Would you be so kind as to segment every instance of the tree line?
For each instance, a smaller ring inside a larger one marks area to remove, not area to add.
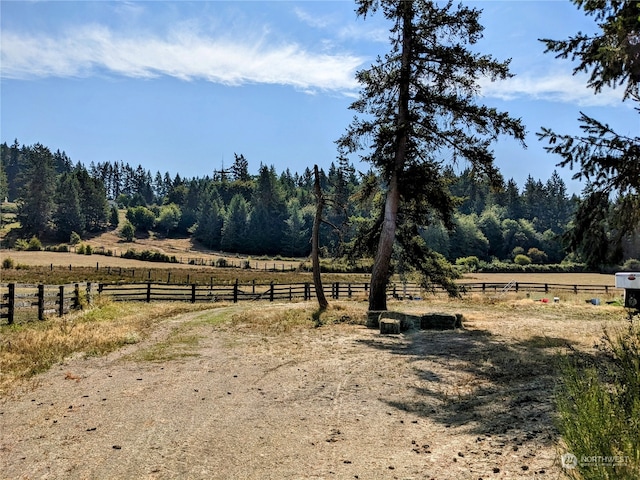
[[[42,144],[22,145],[16,140],[12,145],[0,144],[3,184],[1,195],[18,204],[17,213],[23,238],[36,237],[67,242],[73,232],[84,236],[119,227],[123,238],[130,240],[153,231],[162,236],[189,235],[208,248],[232,253],[307,256],[311,248],[310,239],[315,210],[312,171],[307,167],[301,174],[288,170],[278,173],[275,168],[260,164],[257,175],[250,174],[247,158],[237,153],[230,168],[199,178],[183,178],[178,174],[153,174],[139,165],[134,168],[122,162],[91,163],[88,167],[72,161],[64,152],[53,152]],[[483,261],[513,261],[517,255],[527,255],[534,263],[558,263],[566,257],[563,239],[581,199],[568,195],[566,184],[556,171],[546,182],[529,176],[521,190],[513,179],[492,181],[486,176],[478,178],[469,168],[459,173],[447,167],[445,175],[451,195],[458,199],[453,228],[436,219],[425,219],[419,233],[432,248],[452,262],[472,255]],[[358,227],[371,220],[376,208],[375,201],[353,201],[371,186],[372,172],[358,174],[346,160],[331,164],[327,172],[319,168],[320,186],[330,200],[320,240],[324,254],[341,256],[351,252],[357,242]],[[127,222],[119,225],[118,209],[125,209]]]

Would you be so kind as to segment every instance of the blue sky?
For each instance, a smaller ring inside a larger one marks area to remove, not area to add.
[[[74,162],[123,161],[133,166],[190,177],[211,175],[212,171],[231,164],[234,152],[246,156],[253,174],[261,163],[300,173],[315,164],[325,168],[336,159],[335,141],[343,133],[354,114],[347,108],[359,91],[354,72],[367,67],[389,49],[387,21],[379,14],[364,19],[355,17],[353,1],[119,1],[1,1],[1,141],[11,144],[16,137],[21,144],[40,143],[66,152]],[[506,138],[495,143],[496,162],[506,179],[514,178],[521,188],[528,174],[545,181],[560,159],[546,153],[535,135],[543,125],[561,132],[578,133],[577,120],[580,110],[610,124],[622,134],[638,135],[640,124],[630,102],[622,102],[622,89],[595,94],[586,88],[586,76],[572,76],[572,64],[545,53],[539,38],[563,39],[579,31],[596,32],[595,23],[567,0],[541,1],[511,1],[464,2],[483,10],[484,37],[477,48],[501,60],[512,58],[513,80],[497,83],[483,82],[481,101],[522,118],[528,130],[527,149]],[[573,172],[559,168],[571,191],[578,193],[581,185],[569,180]]]

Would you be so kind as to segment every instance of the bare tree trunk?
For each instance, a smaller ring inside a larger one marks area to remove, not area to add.
[[[409,108],[411,69],[411,55],[413,36],[412,24],[414,15],[412,2],[401,2],[404,8],[403,17],[403,31],[402,60],[399,87],[397,127],[397,133],[394,168],[389,181],[385,205],[384,217],[381,234],[372,271],[369,299],[369,310],[387,310],[386,291],[389,279],[390,267],[397,224],[400,195],[399,188],[399,177],[404,167],[408,148],[409,132],[408,125],[410,121]]]
[[[328,306],[328,302],[324,293],[321,277],[319,255],[319,233],[324,204],[324,198],[320,186],[319,174],[317,165],[314,165],[314,191],[316,198],[316,210],[312,232],[312,252],[311,250],[313,278],[316,295],[320,309],[325,310]]]

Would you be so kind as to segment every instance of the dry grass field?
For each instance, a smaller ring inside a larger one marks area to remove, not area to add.
[[[515,293],[499,296],[470,295],[457,301],[434,296],[422,301],[391,302],[390,309],[418,313],[438,311],[464,314],[464,329],[452,331],[414,331],[388,336],[364,327],[365,302],[334,302],[325,313],[318,312],[314,303],[230,305],[215,309],[158,317],[125,334],[132,340],[103,355],[80,349],[29,380],[13,384],[0,400],[0,478],[311,479],[466,479],[563,478],[560,456],[565,452],[554,425],[553,394],[557,379],[556,359],[562,352],[597,358],[603,326],[614,329],[625,325],[621,307],[588,305],[580,295],[555,303],[540,303]],[[57,327],[60,335],[74,335],[74,329]]]

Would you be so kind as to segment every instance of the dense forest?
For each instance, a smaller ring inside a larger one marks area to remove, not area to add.
[[[21,226],[19,237],[28,239],[34,236],[45,241],[68,242],[73,234],[85,238],[110,228],[118,228],[123,239],[129,240],[152,231],[161,236],[190,236],[208,248],[232,253],[281,255],[303,257],[310,253],[310,236],[315,214],[314,178],[310,167],[301,172],[278,171],[261,163],[257,174],[249,174],[249,162],[242,154],[235,154],[231,167],[200,178],[182,178],[179,174],[153,173],[139,165],[134,168],[122,162],[76,164],[62,151],[53,152],[42,144],[20,145],[17,140],[11,145],[1,144],[0,196],[17,204],[16,214]],[[598,207],[604,214],[599,235],[580,247],[568,252],[573,217],[578,208],[585,208],[580,197],[568,195],[566,185],[556,171],[545,181],[529,176],[521,190],[514,180],[493,182],[468,170],[457,173],[450,168],[445,171],[448,187],[458,203],[453,228],[448,228],[436,218],[425,218],[420,233],[427,245],[450,261],[477,267],[478,263],[556,264],[564,261],[585,262],[591,267],[622,261],[622,240],[615,242],[615,227],[607,224],[607,211],[615,208],[615,202],[605,199]],[[368,223],[380,205],[375,196],[361,194],[364,190],[377,188],[373,172],[358,173],[346,160],[330,164],[328,171],[319,170],[321,188],[328,201],[320,242],[324,256],[352,256],[356,249],[359,226]],[[126,209],[127,224],[118,225],[118,209]]]

